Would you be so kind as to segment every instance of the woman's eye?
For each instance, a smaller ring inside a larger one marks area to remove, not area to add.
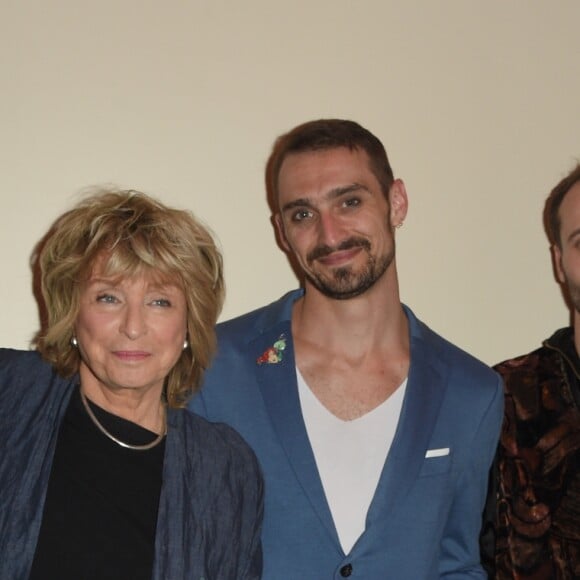
[[[97,296],[97,302],[100,302],[110,304],[117,302],[117,300],[115,296],[110,294],[101,294]]]
[[[151,301],[154,306],[168,307],[172,305],[171,304],[169,300],[161,298]]]

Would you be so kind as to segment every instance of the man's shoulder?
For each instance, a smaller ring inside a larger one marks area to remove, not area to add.
[[[577,364],[577,357],[573,343],[573,333],[571,328],[565,328],[557,331],[538,348],[530,352],[502,361],[493,367],[502,377],[505,387],[506,393],[518,398],[528,396],[533,392],[538,392],[542,389],[546,391],[552,389],[557,393],[561,388],[562,381],[566,381],[563,361],[567,361],[568,366]]]
[[[544,357],[551,354],[557,354],[544,346],[542,346],[528,353],[522,354],[495,364],[493,367],[497,372],[503,375],[508,374],[515,370],[522,370],[533,371]]]
[[[545,340],[541,346],[530,352],[513,357],[496,364],[493,368],[505,378],[514,374],[523,375],[525,374],[532,375],[540,374],[547,369],[553,369],[555,364],[559,366],[559,360],[563,357],[562,352],[567,347],[566,342],[573,340],[572,330],[569,328],[563,328],[556,331],[549,339]]]
[[[411,338],[421,342],[423,346],[433,358],[438,359],[447,364],[456,371],[466,373],[473,377],[479,376],[483,379],[490,379],[497,380],[497,376],[488,364],[486,364],[475,356],[442,336],[432,329],[426,324],[420,320],[406,307],[406,310],[411,321]]]
[[[562,356],[560,352],[544,345],[533,351],[501,362],[494,366],[494,370],[500,374],[503,380],[506,392],[513,395],[517,393],[521,394],[545,387],[549,384],[554,384],[558,388],[564,376],[562,365]]]
[[[292,306],[296,299],[302,295],[302,290],[295,290],[287,293],[278,299],[268,304],[218,324],[216,328],[218,341],[226,340],[243,336],[247,336],[249,332],[259,333],[274,325],[291,319]]]
[[[268,312],[272,304],[268,304],[219,323],[216,327],[218,338],[227,337],[232,335],[236,335],[242,332],[246,332],[248,329],[256,327],[257,322]]]

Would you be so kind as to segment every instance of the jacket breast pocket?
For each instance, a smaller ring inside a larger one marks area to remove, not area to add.
[[[427,477],[445,474],[451,470],[452,462],[452,456],[450,451],[448,454],[439,456],[425,457],[423,461],[423,464],[420,470],[419,477]]]
[[[411,487],[405,501],[408,510],[411,505],[414,515],[414,526],[434,525],[442,520],[444,514],[448,509],[453,493],[453,483],[452,454],[444,456],[432,457],[424,457],[422,465]]]

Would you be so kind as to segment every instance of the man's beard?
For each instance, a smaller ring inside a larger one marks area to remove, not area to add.
[[[354,237],[341,242],[335,249],[325,245],[318,246],[306,256],[308,264],[312,264],[316,259],[327,256],[336,251],[345,250],[357,247],[361,247],[367,255],[367,261],[362,271],[356,272],[349,266],[336,268],[329,279],[315,272],[304,272],[308,281],[323,294],[330,298],[338,300],[347,300],[361,295],[373,286],[384,274],[394,259],[394,244],[388,253],[377,258],[370,254],[371,244],[367,239]]]
[[[566,281],[566,285],[570,300],[576,312],[580,313],[580,286],[574,284],[566,275],[565,279]]]

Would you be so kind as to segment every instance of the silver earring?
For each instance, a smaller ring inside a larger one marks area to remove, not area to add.
[[[70,342],[73,347],[78,347],[78,343],[77,338],[73,335]]]
[[[402,227],[404,222],[402,221],[395,226],[397,230],[398,229]]]
[[[188,348],[189,344],[188,340],[186,339],[185,338],[183,345],[183,350],[186,350]]]

